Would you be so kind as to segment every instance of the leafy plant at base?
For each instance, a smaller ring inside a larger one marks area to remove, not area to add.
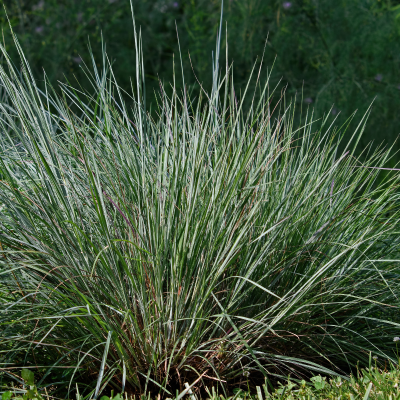
[[[233,395],[225,397],[213,388],[206,388],[207,400],[240,400],[289,399],[310,399],[314,398],[329,399],[337,399],[344,398],[368,400],[391,400],[400,398],[400,390],[399,386],[400,378],[398,366],[391,364],[389,369],[381,369],[370,365],[369,368],[358,370],[356,375],[350,375],[350,379],[343,380],[339,377],[327,381],[325,377],[318,375],[312,378],[312,384],[302,380],[296,383],[288,377],[286,384],[279,383],[275,390],[270,391],[266,382],[261,386],[257,386],[254,391],[245,391],[239,388],[233,389]],[[28,390],[15,390],[3,392],[2,396],[2,400],[42,400],[50,397],[46,390],[46,395],[41,395],[36,387],[36,385]],[[132,396],[128,397],[126,393],[121,395],[118,392],[115,396],[112,390],[110,397],[106,396],[102,396],[99,400],[135,400],[137,396]],[[150,396],[139,396],[142,400],[145,399],[151,400]],[[190,399],[197,400],[196,396],[189,394]],[[77,391],[77,400],[83,399]],[[23,379],[26,386],[28,384],[27,379]]]
[[[27,388],[10,391],[3,392],[2,396],[2,400],[10,400],[11,398],[17,400],[43,400],[43,398],[39,392],[34,382],[34,376],[33,372],[27,369],[23,369],[21,372],[21,377],[24,384]]]
[[[269,85],[259,83],[260,99],[246,114],[242,108],[244,96],[235,95],[232,70],[227,64],[225,74],[220,76],[219,55],[220,32],[213,70],[212,91],[192,100],[186,90],[179,96],[173,84],[170,94],[161,85],[157,120],[146,112],[140,36],[135,33],[137,74],[130,105],[125,102],[104,52],[103,69],[99,71],[93,59],[92,95],[61,83],[62,99],[49,88],[40,93],[18,44],[22,62],[22,74],[17,73],[3,47],[9,70],[0,69],[0,84],[8,98],[0,107],[2,138],[0,197],[1,285],[1,362],[5,369],[32,365],[47,368],[38,385],[59,369],[70,371],[71,375],[62,377],[72,391],[76,382],[88,381],[85,391],[99,396],[108,383],[121,391],[149,393],[170,397],[178,390],[182,394],[187,381],[194,392],[209,382],[218,383],[225,392],[231,383],[241,385],[244,368],[255,382],[266,377],[310,373],[339,374],[360,359],[366,364],[370,350],[384,358],[392,358],[392,338],[398,331],[399,280],[398,267],[398,172],[394,171],[381,185],[376,183],[379,172],[389,157],[389,150],[380,149],[368,155],[362,165],[353,155],[365,123],[365,116],[342,154],[337,151],[342,135],[324,120],[317,124],[308,113],[305,125],[296,126],[292,104],[282,98],[279,110],[271,110]]]

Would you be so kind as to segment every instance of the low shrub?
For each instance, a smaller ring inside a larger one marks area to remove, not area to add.
[[[399,239],[399,171],[392,171],[383,182],[376,179],[390,156],[389,149],[366,150],[363,164],[353,155],[368,116],[364,116],[342,152],[338,150],[347,126],[337,130],[329,120],[315,121],[310,110],[305,111],[305,125],[295,122],[293,104],[283,96],[275,110],[269,107],[274,91],[259,81],[259,98],[245,114],[242,107],[244,99],[254,93],[235,93],[232,67],[219,65],[220,33],[214,60],[212,89],[195,99],[185,90],[179,95],[173,82],[169,92],[160,84],[157,119],[145,110],[143,60],[140,37],[136,35],[136,84],[129,103],[124,100],[105,53],[101,70],[92,57],[93,72],[87,71],[93,93],[61,83],[62,97],[49,87],[40,92],[18,44],[22,66],[20,73],[13,65],[4,47],[0,47],[9,69],[0,68],[0,84],[5,99],[0,105],[1,147],[0,180],[0,282],[0,360],[4,379],[9,379],[20,367],[37,368],[40,373],[39,385],[56,380],[68,397],[79,383],[82,393],[97,396],[108,385],[123,393],[170,397],[188,381],[195,392],[216,383],[223,393],[243,383],[243,373],[250,374],[253,384],[289,374],[299,379],[312,373],[339,375],[355,367],[357,360],[367,366],[370,352],[396,363],[392,339],[398,332],[399,281],[398,259]],[[261,68],[253,73],[265,77]]]

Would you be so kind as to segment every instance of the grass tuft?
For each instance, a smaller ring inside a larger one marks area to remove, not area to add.
[[[393,171],[382,181],[376,179],[390,156],[390,149],[366,149],[362,163],[354,154],[368,115],[364,116],[342,153],[338,151],[346,126],[338,130],[326,119],[317,122],[306,110],[306,124],[296,124],[293,104],[280,97],[277,107],[271,108],[273,91],[259,81],[260,94],[247,111],[242,108],[244,98],[254,93],[236,94],[230,65],[221,75],[216,49],[212,90],[193,100],[187,91],[180,93],[160,87],[157,119],[146,110],[141,36],[136,34],[136,78],[130,97],[117,85],[105,51],[101,70],[93,59],[93,70],[85,70],[93,88],[91,93],[60,83],[61,96],[49,87],[42,93],[38,88],[16,39],[22,65],[20,73],[13,65],[4,47],[0,47],[9,69],[0,68],[0,84],[5,99],[0,105],[1,146],[0,177],[0,331],[0,362],[4,379],[10,379],[21,366],[41,371],[38,386],[55,379],[70,394],[80,382],[81,392],[99,396],[108,384],[118,391],[172,397],[184,391],[187,382],[194,393],[212,382],[226,395],[232,386],[246,388],[248,374],[253,385],[290,374],[299,379],[312,373],[343,375],[359,361],[367,366],[370,353],[396,363],[392,339],[399,334],[399,213],[399,171]]]

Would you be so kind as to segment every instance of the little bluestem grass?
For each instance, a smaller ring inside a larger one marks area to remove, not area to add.
[[[86,69],[94,90],[90,94],[68,84],[60,84],[61,96],[50,88],[40,92],[16,39],[21,59],[21,73],[12,64],[4,47],[0,47],[9,69],[0,68],[0,85],[6,99],[1,103],[0,222],[0,368],[7,380],[23,366],[43,370],[39,384],[61,369],[60,379],[73,391],[76,383],[86,382],[82,390],[98,396],[108,383],[120,391],[173,397],[188,382],[194,391],[211,382],[225,392],[231,384],[240,383],[245,369],[255,381],[290,375],[300,377],[308,372],[339,375],[359,361],[366,364],[370,352],[395,362],[392,339],[399,332],[398,207],[399,172],[393,170],[382,183],[376,179],[389,157],[390,149],[366,150],[362,163],[353,155],[368,116],[364,116],[342,153],[338,149],[346,125],[337,131],[328,119],[317,121],[307,112],[305,125],[296,125],[292,103],[276,95],[278,105],[272,109],[273,90],[261,83],[264,72],[257,70],[260,94],[247,111],[242,106],[247,90],[239,98],[234,88],[232,67],[219,65],[220,28],[213,68],[213,87],[194,100],[187,91],[166,90],[160,85],[158,115],[154,120],[146,110],[140,34],[136,34],[136,77],[130,98],[116,82],[105,51],[102,68]]]

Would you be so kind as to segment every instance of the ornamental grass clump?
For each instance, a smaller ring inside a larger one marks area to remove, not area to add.
[[[0,85],[5,97],[0,106],[1,141],[0,186],[0,291],[0,362],[4,379],[11,379],[22,366],[41,370],[39,386],[53,375],[52,386],[75,388],[77,383],[87,384],[86,391],[97,397],[108,383],[117,390],[170,397],[187,390],[186,382],[194,392],[205,385],[219,385],[227,394],[230,387],[284,375],[299,376],[311,373],[342,374],[359,361],[367,363],[370,352],[395,361],[393,338],[399,332],[398,207],[399,172],[391,171],[382,182],[377,178],[389,157],[389,150],[366,150],[362,162],[353,154],[365,122],[365,116],[352,136],[335,129],[328,120],[316,121],[307,113],[304,124],[295,122],[293,103],[273,98],[268,85],[257,82],[258,94],[244,92],[240,99],[235,93],[231,66],[220,68],[218,43],[213,70],[213,88],[195,97],[159,86],[157,113],[149,114],[145,105],[140,36],[136,36],[136,78],[131,97],[118,86],[106,55],[100,70],[93,59],[93,73],[86,72],[93,86],[92,94],[62,83],[58,94],[49,87],[40,91],[17,42],[22,64],[20,73],[11,62],[4,47],[0,47],[8,68],[0,67]],[[244,99],[250,96],[251,106],[244,111]]]

